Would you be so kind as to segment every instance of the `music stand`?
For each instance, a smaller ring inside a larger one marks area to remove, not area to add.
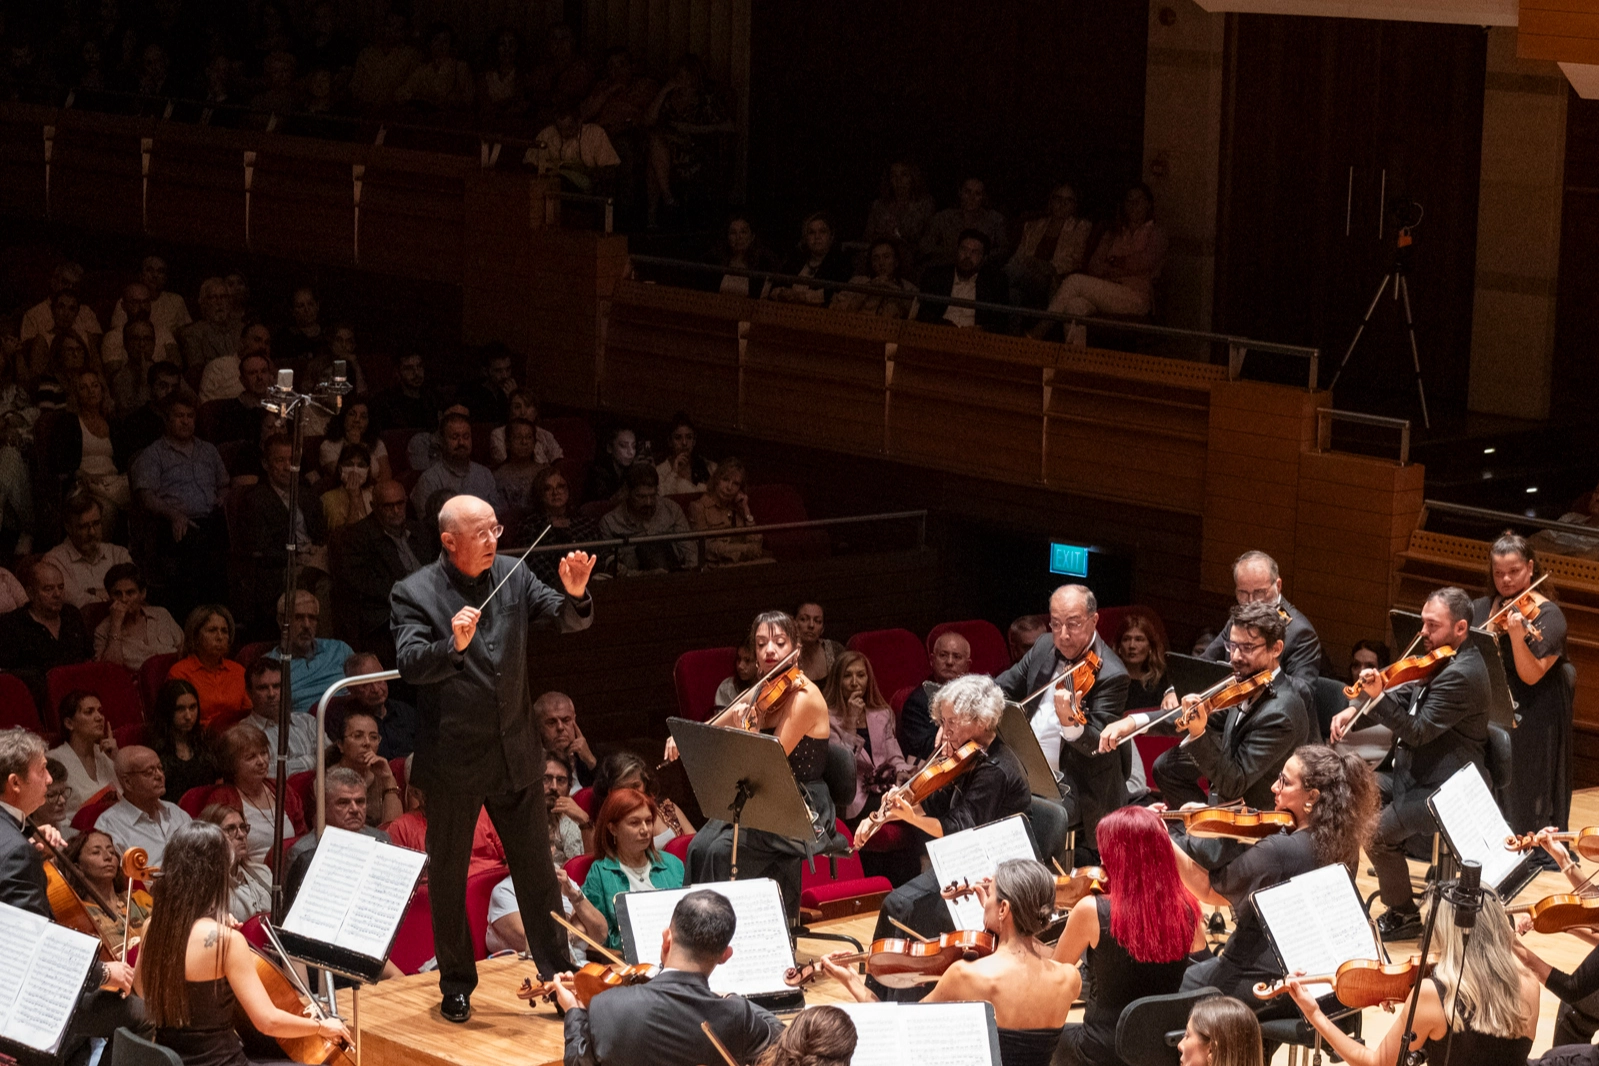
[[[1515,729],[1517,705],[1509,688],[1497,636],[1474,627],[1468,631],[1468,639],[1479,651],[1486,665],[1490,684],[1489,713],[1490,721],[1506,731]],[[1418,613],[1394,609],[1389,612],[1390,625],[1395,648],[1402,649],[1409,646],[1421,629],[1422,621]]]
[[[1213,686],[1218,682],[1234,676],[1230,663],[1179,653],[1167,653],[1167,671],[1170,683],[1178,697],[1200,693]]]
[[[810,810],[793,773],[786,753],[777,737],[672,717],[666,722],[700,807],[708,817],[724,817],[733,825],[733,845],[730,880],[737,880],[738,831],[742,825],[808,844],[817,836]]]
[[[999,737],[1017,756],[1027,776],[1032,794],[1056,801],[1061,799],[1067,787],[1063,782],[1059,782],[1030,723],[1030,714],[1016,703],[1007,700],[998,730]]]

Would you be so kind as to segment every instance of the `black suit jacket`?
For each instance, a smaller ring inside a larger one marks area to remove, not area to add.
[[[262,567],[281,569],[286,565],[287,555],[284,546],[289,534],[289,516],[287,506],[271,484],[264,480],[250,487],[241,503],[240,524],[244,551],[257,560]],[[308,536],[312,542],[320,544],[327,541],[326,522],[317,492],[302,484],[299,495],[299,508],[304,517]]]
[[[1123,716],[1130,681],[1123,663],[1098,633],[1091,646],[1101,659],[1101,667],[1083,702],[1087,725],[1076,741],[1062,740],[1060,768],[1081,815],[1085,832],[1091,835],[1099,820],[1109,812],[1127,804],[1126,774],[1120,752],[1099,753],[1099,736],[1106,727]],[[1018,700],[1042,686],[1066,665],[1048,632],[1041,634],[1026,656],[995,680],[1010,700]],[[1037,704],[1024,708],[1031,718]]]
[[[53,921],[53,913],[48,901],[48,886],[40,855],[21,828],[7,811],[0,810],[0,901]]]
[[[705,976],[687,971],[665,970],[647,984],[617,988],[593,1000],[589,1008],[575,1008],[565,1015],[565,1066],[695,1066],[722,1060],[699,1026],[707,1021],[737,1062],[752,1062],[783,1031],[775,1015],[737,995],[721,996],[712,992]]]
[[[1307,687],[1312,686],[1320,671],[1321,649],[1318,636],[1308,620],[1284,597],[1279,600],[1279,611],[1286,616],[1287,624],[1280,664],[1283,671],[1303,681]],[[1219,633],[1204,650],[1201,657],[1220,662],[1227,662],[1229,658],[1225,645],[1229,627],[1224,623]]]
[[[394,584],[408,575],[395,542],[385,533],[375,512],[336,531],[331,544],[330,560],[333,565],[333,601],[336,623],[342,632],[352,634],[359,639],[382,635],[389,625],[389,596]],[[418,561],[424,565],[432,561],[437,549],[430,549],[418,523],[408,519],[405,525],[405,536]]]
[[[1486,751],[1490,690],[1487,668],[1479,650],[1468,641],[1421,687],[1412,709],[1411,690],[1408,686],[1384,694],[1368,713],[1372,719],[1394,731],[1396,742],[1393,777],[1395,800],[1410,792],[1431,792],[1464,766],[1473,765],[1486,776]]]
[[[1271,810],[1275,804],[1271,788],[1287,759],[1295,749],[1311,740],[1310,714],[1292,678],[1280,673],[1244,714],[1236,707],[1210,717],[1205,732],[1184,748],[1208,780],[1214,801],[1226,804],[1242,798],[1246,804],[1258,810]]]
[[[930,715],[930,697],[940,686],[939,682],[929,680],[914,688],[906,698],[901,708],[897,726],[898,737],[902,751],[913,759],[924,760],[931,756],[936,743],[938,724],[933,722]]]
[[[1008,303],[1009,289],[1003,273],[986,267],[978,271],[976,301],[1003,304]],[[930,267],[923,275],[920,290],[922,295],[951,296],[956,268],[952,265]],[[947,304],[922,299],[918,308],[918,321],[936,324],[943,322]],[[1005,315],[1000,312],[977,310],[975,323],[987,331],[1003,332],[1007,325]]]

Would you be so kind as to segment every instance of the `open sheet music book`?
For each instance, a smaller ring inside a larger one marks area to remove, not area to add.
[[[101,945],[100,941],[8,904],[0,903],[0,1000],[0,1050],[12,1045],[51,1056],[59,1051],[62,1036],[77,1007]]]
[[[295,900],[280,928],[285,948],[297,957],[354,977],[377,978],[426,862],[426,854],[384,843],[364,834],[329,827],[324,830]],[[330,953],[318,950],[318,944],[332,949]]]
[[[1316,976],[1334,974],[1342,963],[1355,959],[1382,959],[1356,887],[1346,867],[1336,863],[1296,876],[1280,884],[1254,892],[1253,901],[1287,975],[1298,972]],[[1328,983],[1308,986],[1319,997],[1333,991]]]
[[[1481,775],[1472,765],[1458,771],[1433,793],[1428,802],[1451,850],[1459,861],[1473,860],[1480,863],[1482,884],[1495,890],[1504,901],[1521,891],[1534,872],[1525,855],[1507,849],[1505,843],[1512,832]]]
[[[696,889],[709,889],[726,897],[733,906],[737,920],[730,959],[713,970],[709,980],[711,990],[719,994],[734,993],[748,997],[791,996],[796,991],[784,984],[784,974],[795,965],[786,916],[777,882],[768,878],[710,883],[679,889],[620,893],[615,904],[627,962],[660,965],[662,933],[669,926],[673,910],[684,895]]]
[[[1012,858],[1037,859],[1036,853],[1023,818],[1020,814],[928,841],[926,850],[941,887],[954,882],[973,883],[993,875],[999,863]],[[957,929],[983,930],[982,908],[974,894],[946,902]]]
[[[947,1003],[840,1003],[835,1006],[849,1014],[857,1029],[857,1045],[851,1061],[852,1066],[999,1066],[998,1034],[992,1004],[984,1002],[955,1002]]]

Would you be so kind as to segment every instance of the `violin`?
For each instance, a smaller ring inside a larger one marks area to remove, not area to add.
[[[590,962],[573,972],[573,992],[582,1007],[587,1008],[595,996],[615,988],[645,984],[660,972],[658,966],[647,964],[613,964]],[[530,1002],[536,999],[554,1000],[555,981],[536,982],[527,977],[516,992],[518,998]]]
[[[1429,678],[1441,665],[1457,653],[1454,647],[1445,647],[1417,656],[1404,657],[1377,671],[1379,681],[1384,690],[1400,685]],[[1358,682],[1344,688],[1345,697],[1352,698],[1359,696],[1364,690],[1364,686]]]
[[[1296,827],[1291,812],[1277,810],[1258,811],[1245,807],[1207,807],[1185,810],[1160,812],[1163,820],[1182,822],[1188,836],[1199,838],[1226,839],[1254,843]]]
[[[830,961],[840,965],[866,964],[866,972],[889,988],[906,988],[935,982],[957,961],[974,961],[993,953],[998,943],[994,935],[985,931],[964,930],[941,935],[938,939],[924,942],[900,938],[885,938],[874,941],[867,952],[830,956]],[[786,971],[784,978],[786,986],[798,988],[827,974],[818,960]]]
[[[323,1016],[321,1010],[314,1003],[307,1005],[294,983],[270,958],[252,946],[251,950],[256,972],[274,1006],[290,1014]],[[352,1050],[346,1041],[314,1036],[275,1038],[285,1055],[295,1062],[310,1066],[355,1066]],[[244,1010],[236,1004],[235,1020],[248,1020]]]
[[[724,724],[722,720],[732,714],[738,715],[737,728],[755,732],[760,730],[760,721],[792,693],[808,682],[799,665],[800,649],[796,647],[755,683],[741,693],[723,710],[709,720],[709,724]]]
[[[1551,834],[1551,841],[1573,844],[1573,848],[1581,857],[1594,861],[1599,861],[1599,826],[1590,826],[1576,831]],[[1509,851],[1525,852],[1542,846],[1536,839],[1537,834],[1530,833],[1521,836],[1513,835],[1506,838],[1505,847]]]
[[[1173,725],[1179,733],[1186,731],[1197,719],[1242,703],[1268,684],[1271,679],[1271,670],[1264,670],[1246,679],[1227,679],[1203,693],[1195,703],[1181,709]]]
[[[1388,964],[1366,959],[1349,960],[1340,965],[1335,974],[1300,978],[1303,983],[1331,984],[1338,999],[1344,1006],[1356,1009],[1399,1003],[1408,998],[1416,981],[1431,966],[1422,967],[1416,957],[1402,963]],[[1277,982],[1254,984],[1254,995],[1261,1000],[1273,999],[1288,992],[1288,983],[1285,979]]]
[[[1101,866],[1075,867],[1056,876],[1056,911],[1068,911],[1082,899],[1090,895],[1101,895],[1108,890],[1109,877]],[[958,899],[975,892],[975,887],[968,882],[953,882],[941,890],[941,896],[945,899]]]
[[[1599,897],[1589,898],[1569,893],[1560,893],[1545,897],[1533,903],[1518,905],[1506,908],[1507,913],[1519,914],[1526,913],[1531,916],[1533,929],[1540,933],[1551,934],[1563,932],[1576,928],[1599,927]]]
[[[950,784],[972,767],[975,757],[982,750],[975,741],[969,741],[952,755],[939,758],[937,753],[916,773],[905,782],[884,793],[881,807],[857,826],[853,843],[858,851],[888,820],[886,812],[892,799],[901,798],[913,807]]]
[[[1540,600],[1534,598],[1534,590],[1550,575],[1546,572],[1523,591],[1505,602],[1480,628],[1490,632],[1509,634],[1508,617],[1511,612],[1519,613],[1524,621],[1525,632],[1528,639],[1542,641],[1542,632],[1534,623],[1541,612]]]

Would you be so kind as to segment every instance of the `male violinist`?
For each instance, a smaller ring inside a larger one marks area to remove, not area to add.
[[[1396,686],[1385,691],[1380,671],[1363,669],[1359,681],[1370,719],[1393,730],[1397,744],[1390,787],[1375,834],[1366,849],[1378,878],[1380,896],[1387,909],[1377,923],[1384,941],[1414,939],[1423,930],[1403,849],[1408,837],[1433,833],[1437,826],[1426,804],[1429,795],[1466,764],[1475,766],[1487,782],[1486,751],[1490,689],[1487,669],[1480,652],[1467,640],[1474,611],[1470,597],[1460,588],[1448,587],[1433,591],[1421,610],[1423,644],[1428,654],[1452,650],[1436,669],[1407,693]],[[1331,722],[1330,741],[1336,744],[1349,731],[1359,712],[1359,705],[1340,712]]]
[[[52,780],[46,765],[46,745],[43,739],[22,727],[0,730],[0,833],[0,901],[54,921],[41,845],[34,842],[37,836],[59,852],[65,852],[65,842],[53,825],[36,828],[27,820],[44,802]],[[62,1060],[74,1066],[88,1061],[91,1037],[110,1038],[121,1025],[149,1038],[154,1030],[145,1020],[142,1000],[129,994],[133,986],[133,968],[122,961],[95,962],[93,977],[96,987],[84,993],[70,1029],[62,1036]]]
[[[1321,647],[1316,632],[1309,622],[1282,594],[1282,582],[1277,562],[1265,552],[1250,550],[1239,556],[1233,566],[1236,602],[1240,605],[1258,603],[1268,606],[1277,613],[1285,625],[1283,649],[1280,658],[1282,671],[1304,683],[1308,689],[1319,674]],[[1201,657],[1219,662],[1230,661],[1226,628],[1201,652]],[[1175,695],[1169,691],[1163,706],[1168,709],[1177,706]]]
[[[1166,805],[1173,810],[1189,804],[1242,802],[1258,810],[1273,809],[1272,786],[1292,751],[1311,740],[1310,713],[1296,687],[1288,683],[1281,661],[1286,627],[1277,610],[1262,601],[1233,606],[1225,641],[1235,680],[1242,681],[1268,671],[1272,677],[1265,687],[1236,705],[1215,714],[1196,713],[1187,725],[1180,745],[1165,752],[1154,762],[1154,776]],[[1107,727],[1100,737],[1101,750],[1113,750],[1117,743],[1164,712],[1139,712]],[[1198,695],[1187,695],[1181,702],[1185,711],[1200,704]],[[1170,735],[1176,731],[1171,723],[1162,723],[1149,730]],[[1202,775],[1211,785],[1209,797],[1198,785]]]

